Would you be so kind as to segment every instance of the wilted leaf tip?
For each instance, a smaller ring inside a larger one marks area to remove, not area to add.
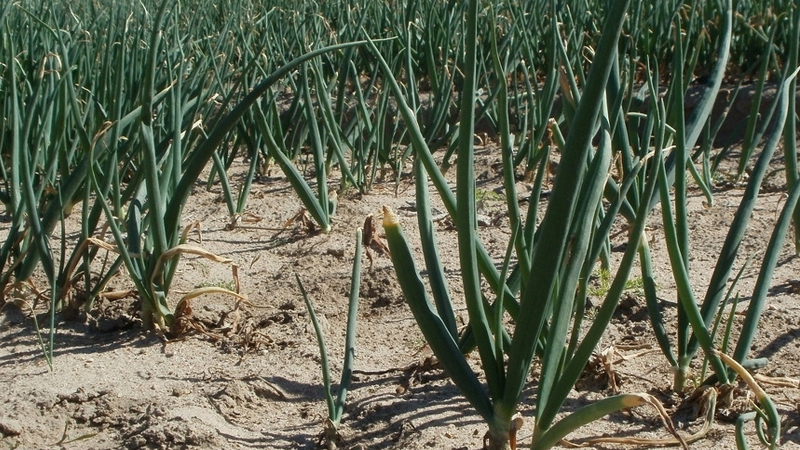
[[[397,217],[389,207],[383,205],[383,224],[384,228],[393,226],[396,227],[399,223]]]

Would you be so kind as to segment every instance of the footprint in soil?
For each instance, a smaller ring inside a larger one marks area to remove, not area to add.
[[[395,303],[402,301],[402,291],[395,278],[393,268],[389,267],[378,269],[364,277],[362,291],[365,298],[372,299],[371,308],[377,308],[388,307]]]
[[[648,319],[647,309],[643,306],[643,302],[635,296],[626,294],[620,299],[617,309],[614,314],[615,319],[626,322],[641,322]]]

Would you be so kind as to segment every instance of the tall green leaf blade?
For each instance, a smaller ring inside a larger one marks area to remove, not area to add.
[[[345,354],[343,362],[341,378],[338,391],[334,403],[335,408],[334,415],[331,419],[335,425],[340,422],[345,407],[347,395],[349,390],[352,378],[355,355],[356,339],[356,330],[360,290],[363,245],[362,238],[362,229],[358,228],[356,232],[356,245],[353,264],[350,281],[350,292],[348,306],[348,313],[345,344]]]
[[[606,117],[601,117],[604,124],[602,131],[601,145],[594,154],[577,202],[575,219],[571,232],[568,253],[564,262],[565,267],[559,276],[559,295],[554,298],[555,305],[542,361],[542,371],[540,377],[537,411],[544,412],[548,403],[550,392],[554,385],[562,382],[562,365],[566,355],[567,334],[574,309],[575,294],[580,273],[584,265],[598,212],[611,162],[611,151],[610,132]]]
[[[216,124],[206,140],[194,150],[188,160],[180,181],[166,209],[169,213],[165,229],[174,229],[175,225],[179,221],[180,213],[191,191],[193,185],[205,167],[212,154],[222,142],[227,134],[253,105],[278,81],[301,64],[327,52],[363,45],[363,40],[349,43],[331,45],[304,54],[290,61],[274,71],[256,86],[226,115]]]
[[[457,227],[459,258],[465,298],[472,328],[489,388],[490,396],[495,399],[501,397],[504,387],[504,375],[503,367],[497,364],[498,357],[487,315],[484,309],[477,260],[476,229],[474,154],[475,104],[476,78],[476,53],[478,0],[469,0],[467,7],[466,36],[466,52],[463,70],[465,75],[464,83],[461,94],[462,98],[460,113],[456,198],[458,206],[458,213],[455,219]]]
[[[431,214],[430,199],[427,183],[428,177],[419,159],[415,159],[414,166],[414,174],[416,190],[416,200],[417,216],[422,248],[433,297],[438,313],[454,340],[458,340],[458,331],[450,295],[435,236]]]
[[[406,300],[429,345],[449,375],[464,395],[486,422],[493,423],[495,415],[490,398],[464,357],[447,327],[432,306],[422,281],[416,269],[411,251],[402,232],[396,216],[385,206],[383,224],[393,264]]]
[[[258,130],[262,135],[269,154],[278,164],[291,185],[305,207],[325,233],[330,230],[330,225],[326,209],[317,198],[308,184],[292,162],[282,151],[275,139],[260,105],[257,105],[253,108]],[[271,106],[275,107],[274,102]]]
[[[540,227],[540,233],[532,263],[532,270],[521,299],[521,309],[509,352],[506,386],[500,407],[503,414],[510,418],[514,411],[529,372],[536,343],[550,311],[550,300],[553,293],[558,269],[566,251],[572,219],[583,174],[580,168],[584,167],[590,148],[594,130],[600,111],[601,100],[616,53],[617,43],[629,1],[621,0],[611,4],[604,28],[576,115],[573,126],[562,155],[561,169],[558,174],[551,196],[548,209]]]

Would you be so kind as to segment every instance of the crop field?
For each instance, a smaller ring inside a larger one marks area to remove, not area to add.
[[[463,0],[232,1],[172,0],[16,0],[0,5],[0,377],[4,398],[0,416],[0,449],[157,449],[349,449],[686,448],[699,449],[800,448],[800,173],[798,163],[800,9],[797,1]]]

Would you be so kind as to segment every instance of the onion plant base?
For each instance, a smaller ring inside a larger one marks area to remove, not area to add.
[[[321,433],[318,443],[320,446],[324,446],[327,450],[336,450],[342,442],[342,437],[339,432],[337,425],[329,418],[326,418],[323,424],[323,430]]]

